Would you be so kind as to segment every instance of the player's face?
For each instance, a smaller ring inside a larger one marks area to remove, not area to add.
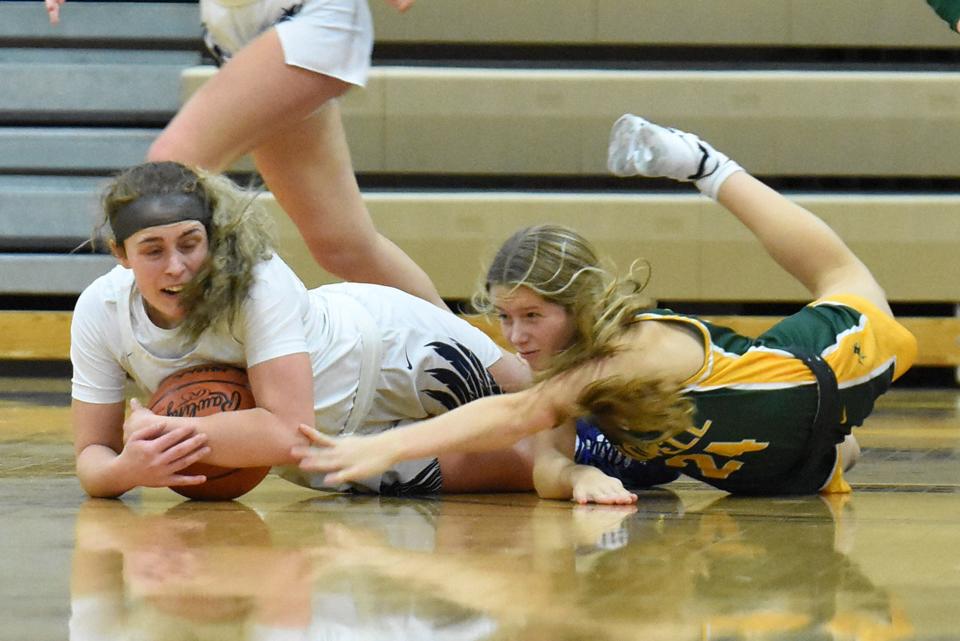
[[[544,369],[552,355],[568,347],[574,335],[574,321],[569,311],[561,305],[548,301],[528,288],[523,286],[513,289],[495,284],[491,289],[491,296],[498,315],[502,332],[507,341],[534,370]]]
[[[186,318],[186,311],[181,304],[180,295],[183,288],[199,271],[208,253],[208,242],[206,228],[198,221],[189,220],[181,222],[145,228],[134,233],[124,241],[124,253],[118,257],[122,265],[133,270],[136,284],[144,299],[148,316],[159,328],[174,328]]]

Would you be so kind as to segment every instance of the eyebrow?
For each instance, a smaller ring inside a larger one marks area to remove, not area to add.
[[[538,303],[537,303],[521,307],[513,311],[517,312],[523,312],[533,310],[540,310],[542,306]],[[504,312],[504,308],[499,306],[494,306],[495,311],[502,313]]]
[[[154,242],[161,242],[165,239],[159,236],[149,236],[137,241],[137,246]],[[192,227],[181,233],[177,238],[177,240],[181,239],[187,236],[201,231],[201,227]]]

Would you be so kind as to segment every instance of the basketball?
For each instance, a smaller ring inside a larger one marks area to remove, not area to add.
[[[226,365],[214,364],[204,364],[176,372],[162,381],[146,406],[156,414],[170,416],[206,416],[219,412],[255,408],[255,400],[245,370]],[[248,492],[258,485],[270,471],[270,467],[228,468],[202,463],[194,463],[180,472],[189,475],[206,475],[207,481],[199,485],[170,487],[172,490],[185,497],[196,500],[231,500]]]

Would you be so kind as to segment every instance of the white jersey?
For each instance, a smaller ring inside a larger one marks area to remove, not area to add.
[[[248,369],[267,360],[296,353],[308,353],[312,367],[317,428],[331,434],[378,431],[437,414],[496,391],[496,386],[487,369],[501,357],[501,351],[487,335],[454,315],[402,291],[379,285],[344,283],[308,290],[279,256],[255,265],[253,286],[234,326],[206,329],[196,342],[188,342],[175,330],[158,328],[148,317],[131,271],[120,266],[95,281],[80,295],[73,317],[71,351],[73,370],[72,397],[80,401],[103,404],[123,402],[127,376],[150,395],[164,378],[178,370],[213,361]]]

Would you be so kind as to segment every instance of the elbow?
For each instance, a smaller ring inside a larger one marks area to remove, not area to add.
[[[104,499],[108,499],[115,500],[120,499],[123,493],[107,492],[101,492],[89,490],[85,490],[87,494],[90,498]]]
[[[95,483],[80,477],[80,484],[82,489],[90,498],[107,499],[118,499],[124,494],[126,490],[118,490],[115,488],[102,487]]]
[[[547,500],[562,500],[566,501],[572,499],[572,493],[552,484],[542,484],[534,481],[534,488],[538,497]]]

